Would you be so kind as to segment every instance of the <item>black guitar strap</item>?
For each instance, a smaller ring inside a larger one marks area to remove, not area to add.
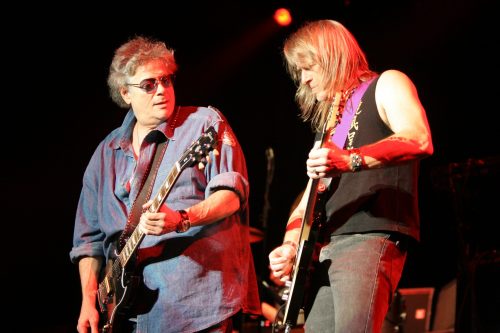
[[[148,200],[152,193],[154,181],[161,163],[162,158],[166,150],[168,141],[164,137],[163,140],[156,145],[154,158],[149,165],[147,170],[143,178],[143,181],[141,185],[140,192],[137,196],[133,204],[128,217],[126,226],[125,227],[119,238],[118,245],[118,250],[121,251],[125,245],[128,239],[138,225],[140,217],[143,212],[142,205]],[[160,138],[160,135],[156,136]]]

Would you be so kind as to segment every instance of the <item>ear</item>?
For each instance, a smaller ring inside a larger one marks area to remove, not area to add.
[[[131,103],[131,97],[130,97],[128,89],[126,87],[122,87],[121,89],[120,87],[120,93],[123,99],[126,103],[130,105]]]

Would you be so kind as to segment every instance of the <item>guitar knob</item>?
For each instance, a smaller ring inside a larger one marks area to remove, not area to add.
[[[291,287],[292,283],[292,281],[288,280],[285,282],[285,286],[290,287]]]
[[[324,183],[320,182],[318,185],[317,192],[322,193],[327,189],[326,185]]]

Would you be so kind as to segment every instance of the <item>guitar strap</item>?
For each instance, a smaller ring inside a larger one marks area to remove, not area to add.
[[[336,144],[340,148],[344,148],[348,133],[351,127],[354,116],[359,108],[361,99],[364,93],[370,84],[373,80],[373,78],[369,80],[362,83],[348,100],[344,109],[342,115],[341,121],[335,130],[335,132],[332,138],[332,142]]]
[[[336,127],[334,133],[331,138],[331,140],[336,146],[340,148],[344,148],[347,141],[348,134],[353,125],[352,122],[354,121],[356,112],[358,111],[361,105],[361,100],[366,90],[371,83],[375,78],[369,80],[364,82],[358,86],[350,98],[346,102],[345,107],[341,115],[341,119],[340,123]],[[326,188],[330,187],[331,191],[334,187],[330,186],[332,178],[324,178],[321,182],[324,186],[321,188]],[[321,132],[317,132],[315,137],[315,141],[320,140],[321,136]]]
[[[148,200],[152,193],[154,181],[161,163],[162,158],[166,150],[168,141],[163,138],[163,140],[156,144],[154,157],[149,165],[142,182],[140,191],[135,200],[130,211],[125,228],[124,229],[119,238],[118,245],[118,250],[121,251],[125,245],[126,242],[137,226],[139,222],[140,217],[143,212],[142,205]],[[156,136],[160,138],[160,135]]]

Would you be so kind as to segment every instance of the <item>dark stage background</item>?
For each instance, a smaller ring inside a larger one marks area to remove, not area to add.
[[[22,5],[12,4],[16,9],[4,10],[2,29],[4,66],[3,77],[2,183],[4,208],[1,274],[5,314],[3,321],[9,332],[75,332],[81,299],[77,267],[70,263],[68,254],[72,244],[73,221],[84,170],[95,147],[109,131],[120,125],[125,112],[114,105],[108,96],[106,81],[108,67],[115,49],[135,33],[163,39],[175,50],[179,66],[175,90],[180,105],[215,105],[227,116],[246,154],[251,186],[251,226],[265,231],[265,239],[253,245],[256,266],[260,276],[267,277],[267,253],[280,242],[291,203],[306,184],[305,160],[313,139],[309,126],[300,121],[294,98],[294,87],[285,70],[280,52],[284,38],[304,21],[325,18],[340,20],[356,35],[375,71],[394,68],[404,71],[414,80],[427,111],[435,146],[435,156],[422,161],[421,194],[422,241],[409,258],[400,287],[440,287],[458,276],[465,286],[469,281],[471,267],[498,264],[498,195],[500,156],[497,123],[498,37],[494,30],[498,20],[495,1],[480,0],[342,1],[299,1],[257,3],[251,1],[163,2],[118,3],[113,9],[87,2],[55,7],[48,4]],[[263,217],[268,163],[265,152],[269,147],[275,152],[274,175],[268,192],[270,205],[268,219]],[[481,294],[498,301],[498,276],[484,273]],[[280,5],[289,8],[295,19],[290,27],[277,27],[271,16]],[[465,307],[462,317],[468,319],[472,310]]]

